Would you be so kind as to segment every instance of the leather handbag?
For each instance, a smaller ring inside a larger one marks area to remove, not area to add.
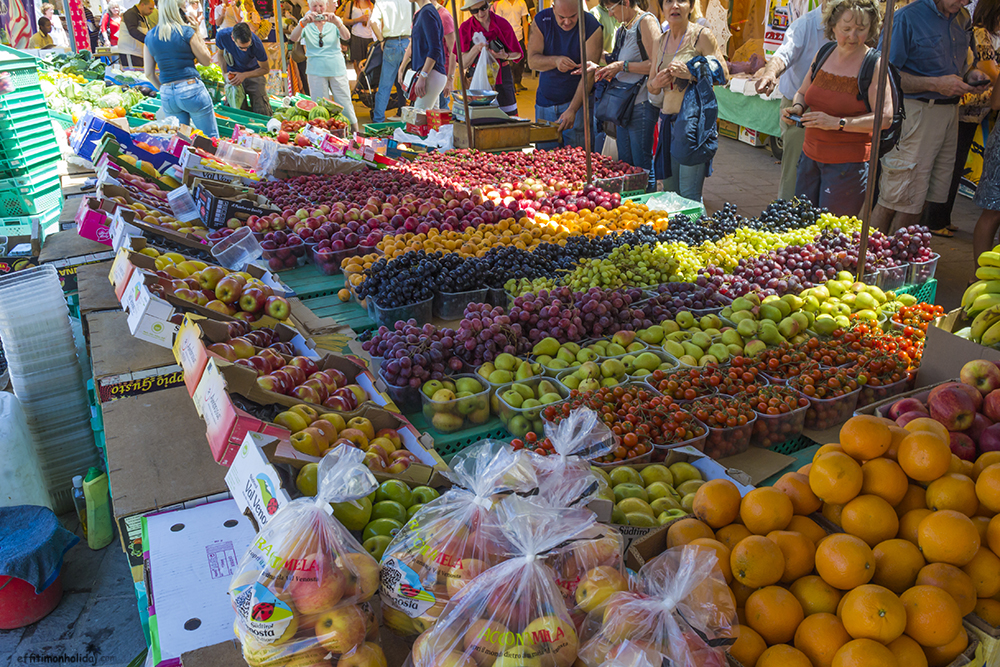
[[[601,122],[609,122],[618,126],[626,126],[630,123],[635,104],[635,100],[645,85],[648,77],[644,76],[639,80],[633,83],[623,83],[616,78],[606,82],[600,82],[595,87],[595,118]],[[616,43],[611,56],[612,61],[617,60],[620,51],[624,44],[626,32],[622,30],[616,36]],[[647,59],[639,28],[635,27],[636,40],[643,60]],[[642,19],[643,15],[636,20]]]

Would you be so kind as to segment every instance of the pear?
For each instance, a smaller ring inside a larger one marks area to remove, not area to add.
[[[807,315],[799,311],[800,312],[795,312],[790,315],[790,318],[799,324],[800,330],[808,329],[809,323],[809,319]]]
[[[611,340],[611,342],[626,348],[635,340],[636,334],[634,331],[623,330],[615,333]]]
[[[698,360],[691,355],[686,354],[678,357],[678,361],[683,364],[689,366],[693,367],[698,365]]]
[[[525,384],[519,383],[514,383],[510,388],[517,392],[524,398],[533,398],[535,394],[532,388]]]
[[[750,300],[744,297],[737,297],[731,305],[731,309],[733,313],[740,311],[747,311],[752,309],[754,305]]]
[[[576,355],[577,354],[564,347],[559,350],[556,356],[556,359],[561,360],[567,364],[569,364],[577,361]]]
[[[760,306],[762,302],[759,296],[755,293],[750,293],[746,295],[745,294],[744,298],[751,302],[755,306]]]
[[[675,319],[679,326],[684,329],[689,329],[695,325],[695,317],[688,311],[681,311],[676,314]]]
[[[690,342],[705,351],[712,343],[711,336],[703,332],[698,332],[693,335]]]
[[[556,392],[551,392],[543,394],[538,400],[542,404],[549,404],[557,402],[562,400],[562,396]]]
[[[650,371],[656,370],[661,365],[661,360],[658,356],[651,352],[644,352],[635,358],[635,367],[639,369],[644,369]]]
[[[444,388],[455,393],[456,387],[453,381],[447,380],[442,380],[441,382]]]
[[[781,311],[777,308],[768,304],[761,305],[760,312],[761,319],[765,319],[770,320],[775,323],[779,322],[782,318]]]
[[[621,359],[621,362],[625,368],[626,375],[633,375],[637,369],[635,365],[636,357],[633,355],[627,355]]]
[[[750,357],[755,357],[764,352],[767,346],[762,340],[755,339],[746,343],[744,347],[744,354]]]
[[[595,361],[598,357],[597,353],[590,349],[584,348],[579,351],[576,355],[576,360],[582,363],[587,362]]]
[[[826,299],[832,296],[839,297],[846,291],[843,285],[840,281],[834,280],[829,280],[822,286],[826,292],[825,296],[818,292],[819,288],[815,288],[816,291],[815,296],[821,301]]]
[[[686,353],[681,343],[673,341],[665,341],[663,344],[664,351],[676,358],[678,358]]]
[[[574,372],[575,376],[581,379],[596,378],[600,377],[600,366],[595,362],[590,361],[583,364]]]
[[[515,379],[519,381],[526,380],[535,376],[535,372],[530,362],[522,362],[517,369],[515,375]]]
[[[570,367],[568,363],[562,359],[553,359],[547,364],[547,368],[558,370],[563,370]]]
[[[728,344],[727,348],[731,356],[744,356],[744,346],[740,345],[732,344]]]
[[[715,364],[716,365],[720,363],[719,359],[713,355],[709,354],[704,354],[700,360],[699,358],[699,365],[703,367],[707,366],[711,364]]]
[[[788,317],[791,313],[791,307],[787,302],[780,299],[775,299],[770,305],[778,309],[781,314],[782,318]]]
[[[675,341],[679,343],[690,340],[692,334],[687,331],[677,331],[667,335],[666,339],[671,341]]]
[[[543,380],[538,384],[536,392],[539,397],[544,394],[553,393],[558,393],[556,386],[552,381],[547,380]]]
[[[597,380],[592,378],[588,378],[588,379],[581,381],[577,389],[581,392],[589,392],[599,390],[602,384]]]
[[[627,353],[626,349],[620,345],[613,343],[609,345],[608,344],[606,352],[603,356],[607,356],[614,357],[621,356]]]
[[[662,326],[654,325],[650,327],[639,331],[638,336],[641,340],[648,344],[658,345],[663,340],[665,333]]]
[[[786,317],[779,322],[778,327],[779,333],[786,338],[792,338],[800,332],[801,328],[797,321],[790,317]]]
[[[602,376],[606,378],[624,378],[626,374],[624,366],[620,360],[616,359],[608,359],[601,363],[600,369]]]
[[[741,335],[737,329],[727,328],[722,332],[721,339],[721,343],[728,345],[734,345],[743,346],[743,340]]]
[[[741,320],[738,324],[736,330],[739,336],[746,337],[751,337],[755,336],[758,330],[758,324],[752,317]]]
[[[568,374],[560,379],[561,383],[571,390],[577,390],[582,380],[574,374]]]
[[[485,379],[489,380],[488,379],[491,373],[496,370],[492,362],[486,362],[481,366],[477,369],[476,373]]]
[[[501,397],[507,404],[514,408],[520,408],[525,398],[518,392],[512,389],[503,393]]]
[[[541,405],[540,401],[534,398],[530,398],[523,401],[521,408],[524,409],[528,409],[537,407]]]
[[[743,321],[749,320],[750,321],[756,322],[756,319],[751,311],[735,311],[729,318],[733,323],[738,324]]]
[[[820,315],[814,322],[813,326],[817,334],[826,336],[831,335],[838,325],[831,315]]]
[[[515,379],[512,372],[508,370],[494,370],[487,379],[492,384],[505,384],[513,381]]]
[[[571,352],[574,356],[580,352],[581,348],[577,343],[572,342],[568,342],[561,346]]]
[[[531,353],[536,356],[540,355],[555,356],[560,348],[559,341],[552,337],[546,337],[534,345]]]
[[[494,365],[497,370],[508,371],[514,371],[518,363],[518,359],[509,353],[502,353],[497,356],[494,362]]]
[[[708,355],[714,356],[720,363],[726,363],[729,359],[730,356],[728,347],[720,343],[715,343],[709,347],[707,351]]]
[[[618,385],[619,383],[618,379],[614,377],[609,377],[601,379],[601,387],[613,387]]]
[[[773,327],[764,327],[760,333],[760,340],[769,345],[777,345],[787,340],[780,333],[777,328],[772,326]]]
[[[542,366],[549,366],[553,358],[549,355],[540,355],[535,358],[536,363]]]
[[[658,325],[663,331],[665,336],[668,334],[676,332],[680,330],[680,326],[676,321],[672,320],[665,320]]]
[[[721,320],[716,314],[708,314],[701,317],[699,322],[700,326],[703,330],[710,329],[718,329],[723,325]]]
[[[682,344],[686,355],[693,357],[696,361],[700,360],[704,353],[703,349],[697,345],[691,342],[685,342]]]
[[[627,352],[633,353],[635,352],[639,352],[646,349],[646,345],[641,342],[636,341],[632,343],[625,348]]]

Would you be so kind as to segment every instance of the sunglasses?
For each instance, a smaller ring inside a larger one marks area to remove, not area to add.
[[[486,4],[477,8],[474,8],[469,10],[471,14],[478,14],[489,10],[490,5]]]

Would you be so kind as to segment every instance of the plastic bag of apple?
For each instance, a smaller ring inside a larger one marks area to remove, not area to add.
[[[576,661],[579,643],[578,636],[551,568],[545,563],[569,544],[586,539],[585,534],[595,523],[595,515],[590,510],[545,507],[516,496],[510,496],[498,503],[495,513],[504,541],[511,546],[509,559],[486,570],[471,580],[448,602],[435,625],[421,634],[414,643],[411,658],[414,667],[438,667],[445,664],[460,667],[569,667]]]
[[[472,578],[508,557],[513,547],[498,529],[493,504],[506,495],[533,490],[538,485],[533,470],[524,457],[512,451],[504,442],[483,441],[460,452],[451,460],[451,470],[444,473],[454,485],[438,498],[424,504],[395,536],[382,556],[380,597],[385,625],[401,636],[417,635],[433,627],[446,605]]]
[[[701,547],[687,545],[670,549],[644,565],[639,571],[634,590],[613,593],[608,597],[595,632],[588,627],[579,654],[579,660],[586,667],[598,667],[603,664],[616,661],[628,643],[644,651],[649,662],[654,665],[669,664],[678,667],[724,667],[726,663],[726,646],[733,643],[730,628],[737,623],[735,601],[718,566],[714,551]]]
[[[241,642],[244,658],[251,667],[330,664],[386,667],[386,660],[379,643],[377,619],[367,602],[377,592],[379,578],[378,564],[328,511],[330,502],[344,502],[369,496],[377,486],[373,475],[361,464],[362,452],[342,445],[324,456],[319,468],[319,491],[316,497],[295,500],[278,512],[261,531],[242,559],[230,584],[230,597],[236,616],[235,631]]]

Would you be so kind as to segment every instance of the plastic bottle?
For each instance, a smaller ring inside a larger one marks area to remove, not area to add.
[[[84,539],[87,539],[87,515],[86,500],[83,488],[83,477],[79,475],[73,477],[72,484],[73,482],[72,498],[83,533]]]
[[[109,491],[109,482],[107,474],[92,466],[83,482],[83,491],[86,501],[87,524],[88,528],[87,535],[88,546],[95,550],[103,548],[111,542],[113,537]]]

